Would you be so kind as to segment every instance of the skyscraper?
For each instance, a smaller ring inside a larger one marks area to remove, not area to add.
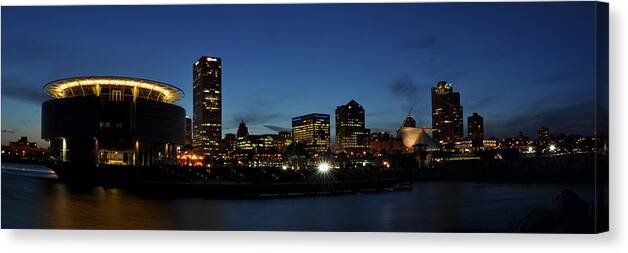
[[[304,143],[306,152],[311,153],[323,153],[329,151],[330,145],[330,116],[327,114],[312,113],[310,114],[292,118],[292,134],[294,142]]]
[[[218,157],[221,148],[222,128],[221,73],[221,59],[216,57],[202,56],[193,64],[193,130],[194,134],[193,145],[195,150],[207,158],[214,159]]]
[[[460,92],[454,92],[451,84],[444,81],[439,81],[436,87],[432,87],[432,124],[434,140],[438,143],[444,144],[453,143],[462,140],[463,136],[463,108],[460,104]]]
[[[483,117],[482,117],[477,113],[473,113],[473,115],[469,117],[468,117],[467,121],[468,125],[468,137],[471,142],[473,150],[474,149],[479,149],[483,146],[484,134],[484,126]]]
[[[352,100],[345,105],[338,106],[335,112],[336,114],[336,151],[355,152],[360,152],[368,150],[368,141],[370,133],[369,129],[365,129],[365,116],[363,107],[354,100]]]

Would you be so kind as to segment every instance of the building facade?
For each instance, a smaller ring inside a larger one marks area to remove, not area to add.
[[[442,144],[451,144],[462,140],[464,136],[463,127],[463,108],[460,104],[460,92],[454,92],[451,84],[444,81],[438,82],[436,87],[433,87],[431,91],[432,95],[432,119],[433,137],[436,142]]]
[[[23,136],[16,141],[11,141],[7,146],[3,146],[1,151],[2,155],[2,159],[6,161],[13,161],[17,160],[24,161],[42,161],[48,159],[48,149],[44,148],[39,148],[35,142],[29,142],[27,137]]]
[[[473,115],[467,118],[468,130],[468,137],[471,142],[472,148],[476,150],[483,148],[484,132],[484,123],[483,118],[477,113],[473,113]]]
[[[551,142],[550,132],[549,128],[545,127],[543,127],[538,130],[538,132],[537,147],[542,151],[546,149],[548,149],[547,148]]]
[[[176,154],[179,147],[185,143],[185,110],[173,103],[185,96],[180,89],[164,83],[142,79],[123,77],[77,77],[50,82],[43,88],[52,99],[42,103],[42,138],[50,142],[50,155],[57,161],[78,164],[102,164],[113,165],[146,166],[157,164],[177,164]]]
[[[312,154],[317,154],[329,152],[330,146],[330,116],[327,114],[312,113],[310,114],[292,118],[292,136],[295,143],[304,143],[306,152]]]
[[[184,145],[187,147],[191,147],[192,146],[193,134],[192,119],[186,116],[185,123],[185,141]]]
[[[207,159],[216,160],[221,150],[222,128],[222,69],[221,58],[207,56],[203,56],[196,61],[193,66],[193,146],[196,152],[202,155]]]
[[[354,100],[352,100],[344,105],[337,107],[335,112],[336,120],[336,152],[344,152],[348,153],[353,152],[362,152],[368,150],[370,130],[365,128],[365,113],[363,107]]]

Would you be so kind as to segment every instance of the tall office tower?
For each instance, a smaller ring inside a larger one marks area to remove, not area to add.
[[[365,113],[363,107],[354,100],[350,100],[346,105],[338,106],[335,111],[336,115],[336,151],[339,152],[343,151],[348,153],[351,152],[362,152],[368,150],[368,142],[370,133],[369,129],[365,129]]]
[[[210,159],[214,159],[218,157],[221,148],[222,128],[222,124],[221,73],[221,59],[216,57],[202,56],[193,64],[193,129],[194,135],[193,144],[195,151]]]
[[[433,138],[437,143],[444,144],[454,143],[463,139],[463,108],[460,104],[460,92],[454,92],[450,84],[444,81],[439,81],[436,87],[432,87],[432,118]]]
[[[467,121],[468,125],[468,137],[471,142],[472,146],[472,148],[477,150],[482,148],[483,146],[484,134],[484,126],[483,117],[482,117],[477,113],[473,113],[473,115],[469,117],[468,117]]]
[[[327,114],[312,113],[310,114],[292,118],[292,136],[294,141],[305,145],[305,151],[311,154],[328,152],[330,147],[330,116]]]

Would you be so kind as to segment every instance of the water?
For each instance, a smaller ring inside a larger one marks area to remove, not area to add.
[[[593,201],[594,190],[592,185],[544,184],[445,182],[429,182],[415,183],[412,192],[372,193],[348,195],[250,199],[234,199],[176,198],[141,195],[122,189],[97,187],[86,189],[74,189],[57,181],[54,174],[43,166],[2,163],[2,228],[69,228],[92,229],[166,229],[189,230],[272,230],[343,231],[402,231],[406,232],[473,231],[514,232],[520,221],[531,208],[545,207],[561,189],[570,188],[587,201]]]

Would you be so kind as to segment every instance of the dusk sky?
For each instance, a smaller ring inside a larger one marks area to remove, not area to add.
[[[169,83],[182,89],[187,96],[177,103],[192,115],[192,64],[202,55],[222,57],[223,66],[223,133],[235,133],[239,120],[245,120],[252,134],[275,133],[276,127],[289,129],[292,117],[314,112],[333,115],[336,107],[354,99],[366,110],[366,128],[395,132],[414,103],[413,114],[419,126],[431,126],[430,88],[440,80],[451,82],[455,90],[461,93],[466,135],[466,118],[476,111],[485,118],[486,136],[506,137],[515,135],[520,131],[535,138],[538,127],[547,126],[554,133],[593,134],[595,74],[594,3],[575,3],[508,3],[305,5],[229,5],[58,7],[2,7],[2,76],[1,80],[2,144],[26,135],[40,143],[41,103],[47,99],[42,90],[43,85],[53,80],[77,76],[108,75],[136,77]],[[332,137],[335,124],[332,118]]]

